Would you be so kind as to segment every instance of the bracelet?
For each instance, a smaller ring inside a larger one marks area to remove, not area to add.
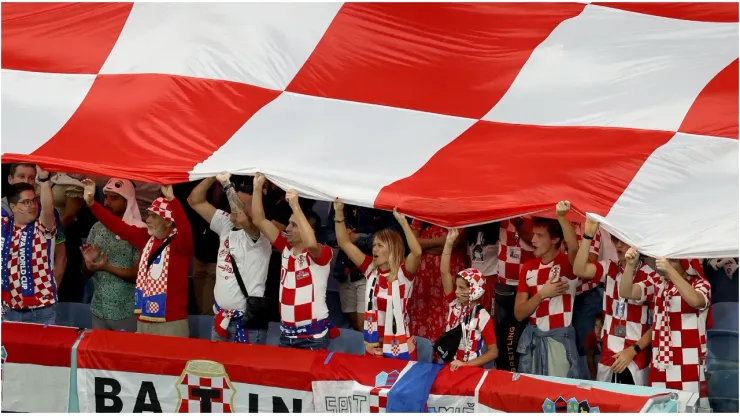
[[[593,240],[594,237],[592,236],[590,236],[584,233],[583,236],[583,238],[589,240]]]
[[[638,354],[642,351],[642,347],[641,349],[640,346],[636,343],[634,345],[633,343],[633,348]]]
[[[230,182],[226,185],[221,185],[223,186],[223,190],[226,191],[229,189],[230,189],[234,188],[234,184]]]
[[[42,183],[46,182],[50,180],[50,175],[45,178],[39,178],[41,177],[37,178],[38,183],[39,182]]]
[[[334,222],[337,223],[344,223],[345,219],[341,218],[343,219],[335,219]]]

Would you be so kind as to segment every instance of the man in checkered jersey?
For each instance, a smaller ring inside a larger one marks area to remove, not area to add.
[[[597,381],[648,386],[648,374],[651,352],[648,348],[651,344],[650,314],[651,306],[648,299],[654,296],[653,286],[648,287],[646,296],[633,300],[619,296],[619,285],[623,275],[629,273],[635,283],[657,278],[654,271],[645,263],[638,264],[638,258],[628,263],[626,256],[630,246],[613,236],[612,239],[617,253],[618,261],[606,260],[598,262],[588,259],[589,242],[597,235],[599,226],[597,222],[588,220],[585,225],[585,230],[579,250],[573,265],[573,269],[577,276],[590,278],[605,283],[605,295],[603,299],[603,309],[604,321],[602,333],[598,334],[602,347],[601,361],[598,365]]]
[[[529,324],[524,330],[520,338],[517,351],[520,355],[519,372],[534,374],[574,378],[582,378],[582,368],[575,341],[576,334],[572,324],[572,313],[575,296],[588,278],[579,279],[574,275],[571,265],[577,253],[577,237],[572,225],[566,217],[571,205],[568,201],[560,201],[556,207],[558,221],[541,218],[533,219],[533,235],[532,242],[535,258],[525,263],[521,272],[515,306],[515,315],[518,320],[529,318]],[[564,239],[569,249],[567,255],[559,249]]]
[[[26,182],[9,186],[8,204],[13,216],[2,210],[2,320],[46,324],[54,324],[56,319],[54,308],[57,300],[57,288],[53,272],[52,253],[56,231],[53,203],[53,195],[49,181],[50,177],[49,172],[37,168],[40,191],[40,201],[37,197],[34,187]],[[39,204],[41,204],[41,211],[39,216]]]
[[[711,285],[704,275],[700,260],[677,260],[658,257],[655,262],[658,273],[641,282],[635,282],[626,269],[619,288],[619,295],[628,299],[646,299],[653,304],[652,343],[652,358],[649,374],[649,382],[652,387],[687,391],[699,394],[701,407],[705,408],[709,407],[705,368],[707,348],[707,322],[711,300]],[[626,255],[628,265],[636,265],[640,255],[635,248],[630,248]]]
[[[326,349],[328,344],[327,335],[330,325],[328,308],[326,302],[326,292],[332,256],[332,249],[318,243],[315,234],[315,229],[318,219],[314,212],[308,219],[301,208],[297,192],[293,190],[286,192],[286,198],[293,212],[284,234],[270,221],[265,218],[261,191],[266,183],[265,175],[258,173],[254,178],[254,191],[252,199],[252,220],[259,229],[278,250],[282,251],[282,262],[279,298],[281,321],[281,329],[280,346],[314,350]]]

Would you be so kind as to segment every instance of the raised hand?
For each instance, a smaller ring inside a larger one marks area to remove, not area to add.
[[[45,179],[49,177],[50,173],[42,168],[41,166],[37,165],[36,164],[37,177],[40,179]]]
[[[630,265],[636,265],[639,259],[639,253],[636,248],[632,247],[625,253],[625,258],[626,262]]]
[[[599,223],[595,221],[588,219],[585,221],[584,233],[589,236],[594,237],[595,235],[598,231],[599,227]]]
[[[286,199],[292,209],[298,209],[300,208],[299,199],[299,195],[297,191],[293,189],[290,189],[286,194]]]
[[[334,208],[336,217],[337,213],[341,213],[342,219],[344,216],[344,205],[343,201],[339,198],[336,198],[333,203]]]
[[[397,207],[394,207],[393,211],[393,215],[396,220],[400,223],[402,224],[405,222],[407,222],[407,217],[399,212],[398,211]]]
[[[94,198],[96,189],[96,185],[94,181],[88,178],[87,178],[82,181],[84,187],[83,196],[86,203],[90,205],[94,202]]]
[[[231,174],[226,172],[223,172],[216,175],[216,180],[223,185],[229,184],[230,180]]]
[[[448,231],[446,238],[446,245],[450,246],[454,245],[454,244],[457,239],[459,235],[459,229],[457,228],[449,228]]]
[[[571,203],[568,201],[561,201],[556,204],[556,212],[558,217],[565,217],[570,210],[571,208]]]
[[[255,192],[260,191],[262,190],[266,182],[266,177],[261,173],[256,173],[253,179],[253,187],[255,191]]]
[[[175,198],[173,187],[173,185],[169,184],[171,185],[162,185],[161,187],[161,191],[164,197],[171,201],[173,201]]]
[[[664,257],[658,257],[655,262],[657,270],[667,275],[670,271],[674,270],[673,266],[670,264],[669,260]]]

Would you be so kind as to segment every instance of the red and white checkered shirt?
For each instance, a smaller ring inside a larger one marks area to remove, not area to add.
[[[326,292],[330,270],[330,263],[333,255],[332,251],[328,246],[322,245],[320,257],[314,257],[306,250],[297,255],[293,254],[292,247],[281,232],[273,244],[282,254],[282,261],[279,299],[281,320],[285,326],[301,327],[328,318],[328,308],[326,304]],[[311,337],[320,338],[326,335],[327,329]]]
[[[497,270],[498,282],[512,286],[518,286],[521,270],[521,266],[528,261],[534,258],[534,252],[532,247],[521,239],[511,219],[500,222],[500,229]],[[526,225],[531,225],[532,218],[522,218]]]
[[[654,286],[650,285],[646,288],[647,295],[638,300],[627,300],[619,296],[619,283],[622,277],[623,270],[615,261],[605,260],[595,264],[597,269],[594,281],[605,281],[605,291],[603,303],[604,321],[601,337],[602,347],[601,364],[610,367],[614,364],[613,355],[629,347],[638,341],[650,329],[650,321],[651,305],[647,298],[654,298]],[[638,283],[657,278],[655,272],[646,264],[642,264],[636,272],[632,283]],[[633,360],[639,369],[647,368],[650,363],[651,351],[646,350],[637,355]],[[620,337],[617,333],[619,327],[625,330],[625,335]]]
[[[550,263],[542,264],[541,259],[536,258],[525,263],[521,271],[518,289],[518,293],[528,293],[530,298],[543,288],[548,280],[565,279],[569,282],[569,288],[565,294],[552,298],[543,300],[531,316],[529,322],[543,331],[547,331],[571,325],[573,306],[578,287],[584,283],[575,276],[566,254],[560,252]]]
[[[376,268],[371,268],[372,260],[371,256],[366,256],[365,260],[359,269],[365,275],[370,283],[374,274],[378,274],[378,280],[374,290],[373,301],[377,309],[377,316],[378,334],[381,340],[383,339],[387,307],[390,297],[388,293],[388,275],[389,271],[383,271]],[[404,318],[406,326],[408,332],[408,323],[409,319],[408,312],[408,303],[412,292],[414,275],[409,273],[406,269],[404,264],[402,264],[397,277],[399,283],[400,293],[403,309],[402,314]],[[363,297],[360,301],[365,303],[365,307],[367,308],[368,299]],[[410,337],[410,333],[406,334]]]
[[[591,241],[591,245],[589,251],[590,254],[594,254],[598,256],[600,252],[601,246],[601,233],[597,232],[593,239]],[[579,247],[583,237],[583,228],[582,224],[578,223],[571,223],[576,233],[577,238]],[[561,244],[561,251],[567,254],[567,244]]]
[[[668,348],[671,365],[664,371],[657,370],[653,361],[650,368],[649,379],[652,387],[681,390],[689,392],[699,393],[700,397],[707,397],[705,373],[705,359],[707,351],[707,318],[711,301],[711,286],[706,278],[699,276],[690,276],[689,281],[694,289],[703,295],[707,305],[702,309],[697,309],[689,305],[681,296],[676,287],[669,279],[656,276],[638,284],[642,291],[642,296],[652,302],[654,315],[665,314],[670,329],[669,336],[660,340],[655,327],[658,322],[653,322],[653,356],[657,357],[662,344]],[[650,298],[651,285],[654,297]]]
[[[471,321],[474,327],[472,331],[468,334],[471,344],[470,353],[466,359],[465,355],[466,347],[464,338],[461,338],[460,344],[457,352],[456,359],[462,361],[468,361],[477,358],[482,352],[482,346],[496,344],[496,340],[494,323],[490,315],[486,310],[481,308],[478,313]],[[465,306],[459,302],[454,291],[446,295],[446,300],[448,303],[448,311],[446,331],[449,331],[460,324],[465,312]]]
[[[53,277],[53,260],[52,249],[55,243],[55,229],[49,229],[43,226],[38,218],[34,225],[33,246],[31,255],[32,275],[35,299],[29,302],[28,297],[24,303],[22,292],[20,265],[21,238],[24,228],[15,224],[10,244],[7,267],[9,282],[10,296],[3,294],[3,305],[12,309],[30,309],[48,306],[56,303],[56,296],[55,287],[52,281]],[[2,227],[8,226],[9,218],[2,216]]]

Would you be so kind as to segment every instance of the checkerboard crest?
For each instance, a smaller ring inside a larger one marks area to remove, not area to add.
[[[176,413],[234,413],[234,399],[236,390],[230,380],[223,364],[214,361],[204,360],[192,360],[187,362],[182,374],[175,384],[178,394],[178,403],[175,409]],[[215,391],[216,395],[210,394],[206,396],[202,394],[202,390]]]

